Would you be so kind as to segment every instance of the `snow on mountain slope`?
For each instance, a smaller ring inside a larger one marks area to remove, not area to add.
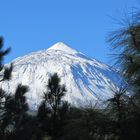
[[[27,85],[30,87],[30,91],[27,94],[28,101],[32,109],[36,109],[41,100],[47,84],[48,79],[53,73],[57,73],[61,78],[61,83],[66,85],[67,93],[64,99],[69,101],[72,105],[81,105],[83,106],[88,104],[93,103],[104,101],[112,96],[112,93],[110,88],[111,86],[115,87],[119,86],[120,76],[112,69],[108,66],[94,59],[90,58],[79,52],[69,47],[63,43],[59,42],[48,49],[32,53],[22,57],[18,58],[13,61],[14,67],[12,74],[12,80],[8,82],[4,82],[1,84],[2,88],[6,89],[13,92],[15,89],[18,83],[22,83],[23,85]]]

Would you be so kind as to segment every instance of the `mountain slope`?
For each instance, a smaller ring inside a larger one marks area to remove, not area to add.
[[[8,82],[3,82],[1,86],[5,89],[10,91],[14,91],[18,83],[21,83],[25,85],[29,85],[30,90],[27,94],[28,101],[32,109],[36,108],[40,102],[44,91],[47,84],[48,79],[52,74],[57,72],[61,79],[61,83],[66,85],[67,93],[64,99],[69,101],[72,105],[89,105],[87,104],[103,101],[111,97],[112,93],[110,88],[111,86],[115,87],[119,86],[120,76],[112,69],[108,66],[94,59],[90,58],[79,52],[69,47],[63,43],[59,42],[50,48],[49,49],[36,52],[30,54],[16,59],[13,61],[14,67],[12,74],[12,80]]]

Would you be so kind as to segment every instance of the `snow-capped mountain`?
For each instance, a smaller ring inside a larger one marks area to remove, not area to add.
[[[14,68],[12,74],[12,80],[8,82],[3,82],[1,86],[5,89],[14,92],[18,83],[21,83],[30,87],[30,91],[27,93],[27,97],[29,104],[32,109],[35,109],[40,102],[47,85],[48,79],[53,73],[58,73],[61,79],[61,83],[66,85],[67,93],[64,99],[74,105],[82,105],[95,104],[93,103],[104,101],[112,96],[112,93],[110,87],[115,87],[119,86],[119,80],[121,79],[118,73],[114,70],[108,66],[92,58],[90,58],[80,52],[73,49],[61,42],[54,45],[48,49],[32,53],[16,59],[12,61]]]

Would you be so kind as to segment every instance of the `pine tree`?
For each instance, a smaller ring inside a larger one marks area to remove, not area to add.
[[[26,115],[26,113],[28,109],[28,103],[27,105],[25,94],[28,90],[29,89],[25,86],[21,86],[23,85],[19,84],[14,94],[13,95],[9,93],[8,93],[2,89],[0,89],[0,139],[9,140],[13,140],[19,139],[18,134],[19,136],[19,132],[21,132],[24,128],[24,124],[23,122]],[[6,67],[3,64],[3,60],[5,55],[6,55],[10,52],[10,48],[3,50],[4,41],[2,37],[0,37],[0,82],[6,81],[11,79],[11,75],[13,67],[12,63],[10,66]]]
[[[65,95],[66,89],[64,85],[61,86],[60,83],[60,79],[56,73],[49,79],[49,80],[47,88],[48,90],[45,94],[44,92],[44,97],[47,102],[48,102],[51,107],[53,111],[53,115],[55,120],[57,116],[58,114],[58,109],[60,105],[61,107],[62,101],[62,97]]]
[[[130,18],[130,22],[125,22],[125,19],[124,21],[124,25],[126,25],[126,26],[116,31],[110,33],[108,41],[113,49],[115,49],[117,53],[115,56],[116,56],[116,62],[114,63],[118,64],[119,67],[120,65],[121,72],[127,81],[133,89],[135,88],[135,91],[138,92],[140,91],[140,20],[136,18],[135,20],[131,20]]]
[[[0,73],[0,80],[0,81],[9,80],[10,80],[11,76],[12,68],[13,70],[12,63],[10,67],[5,67],[3,64],[3,60],[5,55],[6,55],[10,52],[10,48],[9,48],[5,50],[3,50],[4,40],[1,36],[0,39],[0,72],[2,71],[2,73]]]
[[[123,87],[119,89],[114,89],[112,90],[114,95],[113,96],[113,97],[107,100],[108,104],[108,109],[107,107],[109,114],[107,115],[111,117],[110,118],[114,124],[114,128],[112,127],[113,132],[111,132],[115,135],[114,136],[118,137],[119,140],[125,140],[125,130],[126,125],[125,125],[129,112],[129,107],[128,109],[129,105],[130,97],[125,93],[127,93],[127,89]]]
[[[40,106],[38,110],[38,116],[42,122],[43,129],[46,129],[47,132],[51,134],[50,135],[55,137],[55,135],[56,135],[60,125],[61,119],[60,120],[60,115],[59,111],[60,109],[63,105],[62,97],[65,95],[66,91],[66,89],[64,85],[60,85],[60,79],[56,73],[53,75],[52,75],[48,81],[47,90],[44,94],[43,101]]]
[[[25,115],[26,117],[26,113],[28,110],[28,103],[27,105],[25,94],[28,90],[29,89],[25,86],[21,86],[23,85],[19,84],[15,92],[15,94],[10,96],[5,102],[4,108],[4,112],[2,116],[2,119],[3,121],[1,125],[1,129],[3,130],[6,135],[5,137],[11,137],[11,140],[13,136],[16,140],[16,136],[17,137],[19,132],[22,131],[24,125],[23,122]]]
[[[134,19],[130,19],[129,22],[124,20],[124,27],[116,31],[111,33],[109,36],[109,42],[113,48],[117,53],[115,56],[117,56],[116,61],[121,71],[120,71],[124,78],[127,81],[128,85],[130,94],[131,92],[131,97],[128,104],[127,103],[128,113],[128,114],[124,116],[126,117],[125,121],[123,121],[124,124],[120,126],[123,126],[125,130],[125,135],[122,135],[125,137],[119,137],[124,140],[127,139],[127,140],[138,139],[140,138],[139,132],[138,132],[140,128],[138,124],[140,121],[140,72],[140,22],[139,17],[140,13],[136,11],[137,16],[133,15],[130,16],[135,18]],[[119,103],[123,106],[122,107],[117,106],[118,110],[113,110],[118,112],[119,116],[118,119],[122,121],[122,114],[124,114],[121,110],[127,105],[123,105],[121,104],[123,100],[119,100],[124,96],[122,94],[118,94],[114,96],[114,98],[110,101],[113,103],[116,102],[116,106]],[[124,131],[119,130],[123,133]],[[112,108],[114,106],[112,103]],[[121,101],[121,102],[119,102],[117,101]]]
[[[9,48],[5,50],[3,50],[4,42],[4,41],[3,37],[0,37],[0,82],[7,80],[10,80],[11,78],[11,73],[13,68],[12,63],[9,67],[5,67],[3,64],[3,60],[6,55],[10,52],[10,48]],[[3,105],[5,105],[5,101],[11,96],[7,94],[4,90],[0,88],[0,139],[4,138],[3,137],[3,133],[4,134],[2,129],[1,126],[3,122],[2,117],[3,114],[5,110],[5,106]]]
[[[10,80],[11,76],[11,73],[13,68],[12,63],[10,67],[5,67],[3,64],[3,60],[5,56],[6,55],[10,52],[10,48],[9,48],[5,50],[3,50],[4,42],[4,40],[1,36],[0,39],[0,82],[4,81],[5,80]],[[2,89],[0,89],[0,111],[2,111],[4,103],[4,101],[6,97],[6,92]]]

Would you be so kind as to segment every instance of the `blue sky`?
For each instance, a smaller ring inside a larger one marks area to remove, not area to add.
[[[109,44],[106,43],[106,37],[109,32],[114,29],[118,26],[112,18],[118,19],[123,17],[123,13],[132,12],[134,7],[137,5],[139,0],[0,0],[0,33],[5,39],[5,47],[12,46],[12,52],[5,58],[5,63],[9,62],[18,56],[22,56],[31,52],[47,48],[57,42],[61,41],[78,50],[105,63],[109,63],[110,59],[108,54],[111,54]]]

